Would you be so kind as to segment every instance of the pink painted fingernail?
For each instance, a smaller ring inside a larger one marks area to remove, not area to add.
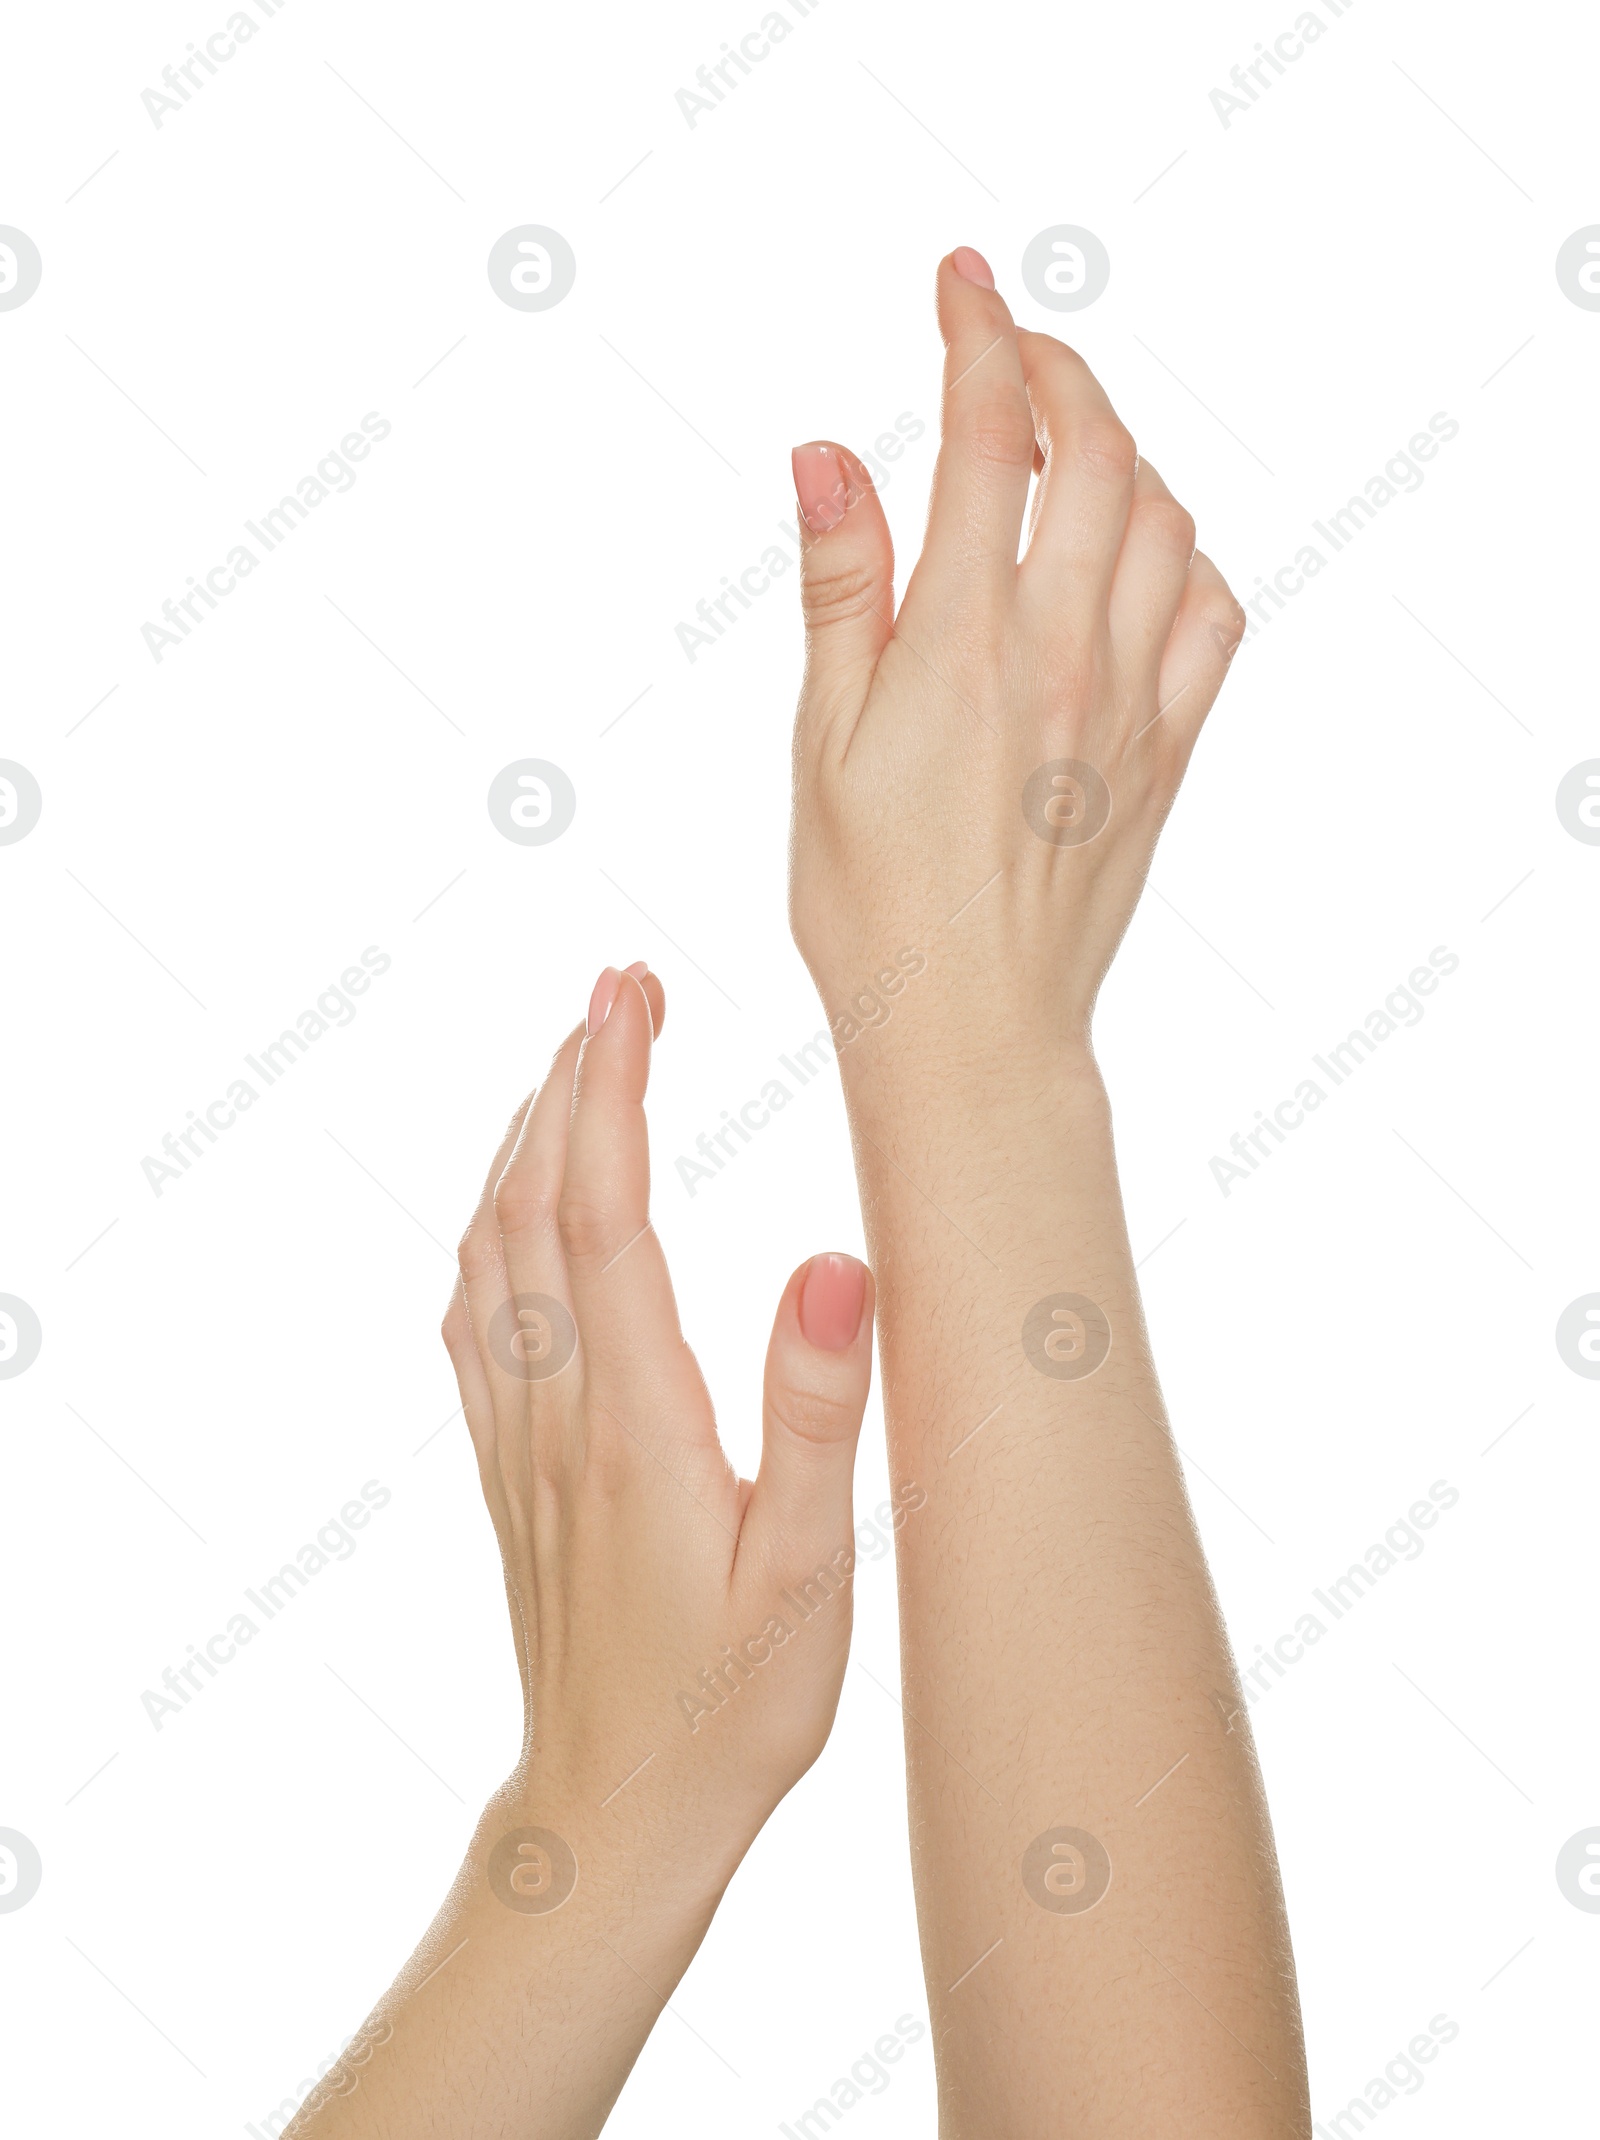
[[[852,1256],[826,1253],[812,1258],[802,1285],[798,1307],[801,1332],[816,1348],[836,1353],[846,1350],[854,1341],[861,1325],[867,1268]]]
[[[622,976],[618,969],[608,966],[602,972],[596,983],[590,1000],[586,1021],[586,1034],[591,1037],[600,1030],[611,1010],[619,989]]]
[[[813,442],[792,449],[792,468],[800,510],[807,527],[815,534],[825,534],[841,522],[851,501],[848,475],[837,448],[825,442]]]
[[[977,286],[992,291],[996,288],[993,272],[984,257],[972,247],[963,246],[956,249],[952,256],[952,266],[960,276]]]

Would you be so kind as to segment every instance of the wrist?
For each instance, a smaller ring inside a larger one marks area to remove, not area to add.
[[[609,1804],[557,1782],[534,1765],[516,1772],[489,1801],[477,1828],[473,1851],[481,1889],[505,1906],[558,1921],[585,1937],[631,1925],[644,1929],[664,1960],[681,1951],[681,1968],[694,1951],[752,1840],[747,1823],[715,1818],[714,1808],[696,1806],[691,1797],[669,1805],[647,1787],[650,1770]]]
[[[1045,1048],[1035,1034],[987,1062],[933,1060],[864,1066],[846,1075],[845,1094],[872,1260],[884,1296],[960,1284],[999,1290],[1019,1316],[1007,1289],[1020,1272],[1053,1269],[1065,1252],[1085,1282],[1064,1288],[1101,1298],[1122,1252],[1105,1220],[1119,1209],[1110,1104],[1098,1066],[1087,1047]],[[1091,1259],[1096,1283],[1087,1283],[1085,1235],[1101,1243]]]
[[[866,1033],[838,1049],[838,1062],[847,1112],[857,1132],[914,1125],[920,1142],[930,1134],[956,1138],[968,1150],[989,1141],[1009,1145],[1017,1129],[1034,1133],[1088,1108],[1099,1110],[1106,1106],[1105,1088],[1086,1024],[1063,1031],[1041,1030],[1038,1018],[1017,1009],[980,1020],[956,1017],[915,1025],[909,1020]]]

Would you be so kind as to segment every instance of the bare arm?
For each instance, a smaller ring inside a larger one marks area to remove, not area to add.
[[[1049,338],[1018,333],[971,254],[941,264],[938,305],[947,348],[945,431],[924,553],[896,618],[887,529],[858,462],[828,446],[796,455],[807,542],[808,669],[797,734],[793,924],[834,1022],[873,1257],[892,1470],[927,1482],[928,1507],[899,1539],[903,1669],[914,1871],[946,2140],[1088,2135],[1294,2136],[1310,2129],[1294,1979],[1270,1830],[1224,1632],[1189,1509],[1146,1338],[1117,1185],[1109,1107],[1089,1043],[1093,1000],[1138,896],[1157,834],[1239,634],[1238,606],[1080,358]],[[1041,469],[1028,550],[1017,564],[1031,469]]]

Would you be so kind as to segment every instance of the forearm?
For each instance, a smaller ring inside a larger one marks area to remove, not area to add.
[[[1123,1219],[1105,1090],[1086,1052],[1030,1061],[991,1033],[988,1062],[925,1069],[865,1045],[844,1070],[873,1262],[892,1470],[925,1483],[929,1502],[900,1537],[903,1666],[915,1876],[946,2135],[1145,2134],[1153,2130],[1281,2136],[1305,2131],[1303,2067],[1292,1971],[1269,1829],[1230,1659],[1151,1364]],[[1049,1322],[1055,1295],[1093,1302],[1110,1334],[1103,1362],[1093,1315]],[[1091,1836],[1109,1861],[1109,1889],[1095,1851],[1072,1837],[1051,1857],[1053,1829]]]
[[[299,2113],[284,2140],[566,2140],[588,2140],[600,2130],[648,2034],[704,1935],[721,1888],[675,1890],[658,1879],[632,1879],[626,1823],[597,1808],[584,1817],[525,1804],[511,1787],[487,1806],[455,1884],[411,1961]],[[553,1827],[569,1844],[580,1875],[566,1892],[571,1870],[560,1856],[508,1840]]]

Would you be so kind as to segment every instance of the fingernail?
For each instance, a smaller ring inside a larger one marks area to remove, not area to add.
[[[956,249],[952,256],[952,266],[961,277],[978,286],[991,291],[996,287],[993,273],[984,257],[973,248],[964,246]]]
[[[630,976],[642,982],[649,969],[646,961],[641,960],[631,964],[623,970]]]
[[[803,1336],[818,1349],[836,1353],[846,1350],[854,1341],[861,1325],[867,1268],[852,1256],[825,1253],[811,1259],[801,1290],[798,1313]]]
[[[840,523],[850,502],[847,475],[837,449],[826,443],[816,442],[792,449],[792,468],[801,515],[809,529],[816,534],[826,533]]]
[[[591,1037],[599,1031],[609,1014],[619,989],[622,976],[619,970],[608,966],[602,972],[596,983],[590,1000],[586,1021],[586,1034]]]

